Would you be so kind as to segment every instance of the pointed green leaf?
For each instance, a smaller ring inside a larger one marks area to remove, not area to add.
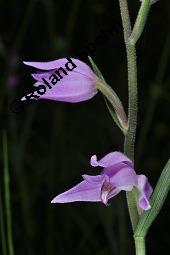
[[[149,228],[152,224],[156,217],[159,213],[162,207],[170,189],[170,160],[169,160],[163,170],[157,184],[152,196],[151,201],[151,209],[147,211],[144,213],[143,214],[140,219],[135,232],[135,237],[145,237]]]
[[[116,124],[121,130],[124,134],[126,134],[125,130],[122,128],[120,123],[115,112],[112,108],[107,99],[104,97],[105,102],[109,112],[112,118]]]
[[[99,78],[104,81],[105,81],[105,80],[101,72],[90,56],[88,56],[90,62],[92,66],[94,71]]]

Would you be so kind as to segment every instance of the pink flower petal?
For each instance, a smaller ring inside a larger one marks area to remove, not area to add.
[[[88,175],[84,174],[86,175],[82,175],[83,179],[90,183],[94,183],[92,184],[104,182],[106,180],[108,180],[107,176],[103,175],[99,175],[95,176]]]
[[[108,154],[101,159],[99,160],[97,160],[97,156],[95,155],[94,154],[91,158],[91,162],[90,162],[93,167],[101,166],[102,167],[110,167],[119,163],[124,162],[130,166],[133,166],[133,164],[131,160],[126,156],[123,153],[119,152],[112,152]]]
[[[34,79],[38,81],[42,81],[42,78],[48,79],[54,72],[55,71],[47,71],[49,72],[34,73],[30,75],[34,78]]]
[[[97,94],[97,90],[95,87],[95,83],[91,81],[85,77],[82,77],[72,73],[69,77],[65,77],[61,80],[55,85],[50,85],[53,86],[50,90],[47,86],[46,91],[43,95],[39,95],[40,99],[44,99],[58,101],[69,102],[74,103],[84,101],[90,99],[96,95]],[[37,95],[39,93],[35,92],[36,96]]]
[[[95,96],[97,93],[96,83],[98,78],[90,68],[90,67],[81,61],[74,59],[71,60],[78,66],[68,72],[67,68],[62,63],[68,64],[68,60],[66,59],[60,59],[55,61],[40,63],[42,62],[23,62],[26,64],[37,68],[46,69],[51,71],[36,73],[32,74],[32,76],[35,80],[44,84],[44,93],[41,93],[43,89],[39,92],[38,87],[34,88],[34,92],[31,98],[29,92],[29,99],[44,99],[58,101],[68,102],[75,103],[83,101],[88,100]],[[63,70],[57,70],[55,69],[63,66]],[[25,101],[25,97],[21,99]],[[70,68],[72,66],[66,65]],[[49,70],[52,68],[56,70]]]
[[[122,190],[126,190],[126,186],[136,186],[137,184],[137,177],[135,171],[131,168],[127,166],[124,163],[124,167],[122,164],[122,168],[119,169],[121,170],[111,176],[110,179],[110,181],[114,187],[123,187]]]
[[[151,207],[149,201],[149,199],[151,195],[153,190],[149,182],[148,181],[147,177],[144,175],[137,175],[138,183],[137,187],[138,187],[140,193],[139,196],[139,204],[140,208],[142,208],[144,210],[149,210]]]
[[[90,67],[85,63],[77,59],[71,58],[61,58],[63,59],[58,59],[53,61],[45,62],[29,62],[25,61],[23,62],[24,64],[29,66],[34,67],[41,70],[50,71],[57,69],[61,67],[66,68],[65,66],[68,62],[69,60],[67,59],[71,59],[71,60],[77,67],[75,68],[76,72],[86,75],[89,74],[94,76],[94,74]],[[68,66],[69,68],[69,65]]]
[[[83,181],[77,185],[69,190],[63,193],[62,193],[54,198],[51,203],[67,203],[79,201],[96,202],[102,201],[100,196],[101,194],[101,189],[103,182],[97,183],[97,184],[86,182],[88,181]]]

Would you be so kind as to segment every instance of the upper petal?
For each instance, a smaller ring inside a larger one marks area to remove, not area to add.
[[[83,75],[93,76],[95,75],[91,68],[85,63],[77,59],[72,58],[61,58],[63,59],[58,59],[53,61],[45,62],[30,62],[24,61],[23,63],[26,65],[37,68],[37,69],[44,70],[48,71],[57,69],[61,67],[66,68],[65,65],[70,61],[67,59],[70,59],[76,66],[76,68],[72,71],[76,71],[78,73],[85,74]],[[71,70],[70,72],[72,72]]]
[[[40,81],[42,82],[42,78],[48,79],[54,72],[55,71],[47,71],[45,72],[39,72],[31,74],[31,75],[35,80]]]
[[[120,187],[123,190],[128,190],[129,188],[129,186],[136,186],[137,184],[137,176],[134,170],[130,167],[124,164],[124,167],[122,163],[122,165],[119,170],[111,175],[110,176],[110,183],[112,183],[112,186],[118,188],[116,187]]]
[[[97,160],[97,156],[95,155],[94,154],[91,158],[91,162],[90,160],[91,165],[95,167],[99,166],[104,167],[110,167],[112,166],[123,162],[129,165],[129,166],[133,166],[133,163],[132,162],[127,156],[120,152],[112,152],[108,154],[101,159],[99,160]]]
[[[101,186],[105,180],[106,181],[107,181],[109,177],[105,175],[101,175],[93,176],[84,174],[83,176],[82,174],[83,179],[90,183],[94,183],[93,184],[97,183],[101,183]]]
[[[101,201],[101,188],[103,183],[98,183],[100,184],[94,183],[90,183],[84,180],[74,187],[63,193],[62,193],[54,198],[51,202],[52,203],[66,203],[80,201],[95,202]]]

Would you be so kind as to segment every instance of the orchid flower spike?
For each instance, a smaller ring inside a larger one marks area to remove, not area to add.
[[[133,164],[130,159],[120,152],[111,152],[102,158],[101,160],[97,160],[96,154],[91,157],[91,165],[94,167],[103,167],[103,170],[100,175],[93,176],[89,175],[83,175],[83,181],[74,187],[65,192],[60,194],[53,199],[51,203],[67,203],[79,201],[96,202],[102,202],[106,205],[108,205],[108,200],[117,195],[121,190],[127,191],[131,191],[135,186],[138,191],[137,204],[138,208],[145,210],[150,209],[149,199],[152,193],[152,188],[148,181],[147,177],[144,175],[136,175]]]
[[[75,103],[83,101],[90,99],[95,96],[97,92],[96,83],[98,80],[98,78],[88,65],[78,59],[64,58],[48,62],[25,62],[23,63],[29,66],[34,67],[42,72],[32,74],[32,77],[37,81],[34,85],[34,94],[29,95],[30,99],[45,99],[57,101],[61,101],[66,102]],[[24,100],[29,98],[27,96],[21,99]]]

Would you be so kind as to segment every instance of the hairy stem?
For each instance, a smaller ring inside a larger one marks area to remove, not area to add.
[[[132,45],[128,42],[126,45],[127,56],[128,72],[128,80],[129,98],[129,102],[128,117],[128,121],[129,127],[125,140],[124,150],[126,155],[134,161],[134,149],[136,132],[137,120],[137,72],[136,53],[135,46]]]
[[[124,37],[126,49],[127,56],[128,74],[128,83],[129,99],[128,120],[128,128],[127,133],[125,137],[124,152],[130,159],[134,161],[134,152],[135,136],[136,132],[137,114],[137,74],[136,53],[135,46],[131,44],[130,45],[129,39],[131,32],[131,26],[128,8],[127,1],[125,0],[119,0],[121,15],[124,32]],[[131,221],[133,230],[135,230],[136,227],[138,222],[138,213],[136,203],[136,199],[135,192],[133,191],[131,192],[127,192],[127,202]]]

